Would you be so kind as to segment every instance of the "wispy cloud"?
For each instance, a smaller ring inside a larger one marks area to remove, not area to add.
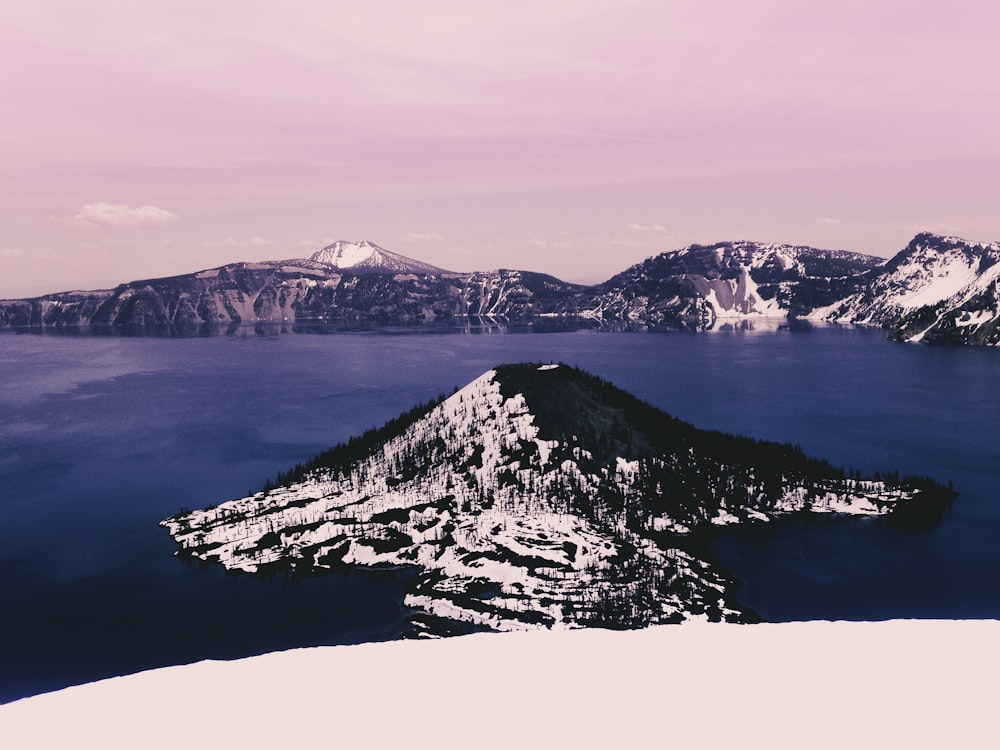
[[[438,233],[429,232],[425,233],[419,232],[409,232],[399,237],[400,241],[405,242],[420,242],[443,241],[447,240],[446,236]]]
[[[16,256],[20,256],[24,255],[24,250],[20,248],[0,248],[0,256],[12,257]]]
[[[629,141],[638,143],[667,145],[681,147],[688,149],[692,148],[731,153],[751,153],[775,155],[788,155],[787,151],[770,148],[745,147],[717,142],[711,142],[689,139],[662,138],[620,133],[600,132],[550,128],[530,127],[518,129],[530,132],[535,132],[618,141]]]
[[[562,250],[570,247],[570,243],[562,240],[546,240],[536,237],[529,237],[527,240],[527,245],[532,248],[550,250]]]
[[[931,225],[913,224],[902,226],[902,229],[915,233],[919,233],[928,232],[936,234],[955,234],[961,231],[959,227],[946,223],[939,223]]]
[[[819,218],[815,220],[816,224],[827,226],[832,226],[839,225],[842,223],[839,219],[831,218],[825,217],[827,218]]]
[[[657,234],[667,232],[667,227],[661,224],[657,223],[645,225],[635,222],[633,222],[628,225],[629,232],[641,234]]]
[[[325,238],[323,239],[302,239],[295,242],[296,246],[306,248],[317,250],[332,244],[338,240],[335,238]]]
[[[206,247],[211,247],[215,248],[224,247],[265,247],[274,244],[271,240],[255,236],[253,238],[242,240],[230,237],[220,241],[207,241],[202,244]]]
[[[173,212],[156,206],[146,205],[135,208],[125,205],[96,202],[83,205],[73,218],[74,222],[83,226],[116,228],[127,227],[156,228],[175,222],[179,218]]]

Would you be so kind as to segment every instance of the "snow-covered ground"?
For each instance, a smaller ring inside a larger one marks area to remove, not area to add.
[[[805,623],[749,626],[690,624],[623,632],[592,630],[484,634],[430,641],[408,641],[295,650],[230,662],[209,662],[161,669],[60,691],[0,706],[0,745],[6,748],[311,748],[315,747],[418,748],[828,748],[995,748],[995,679],[1000,670],[1000,621],[898,621],[886,623]]]

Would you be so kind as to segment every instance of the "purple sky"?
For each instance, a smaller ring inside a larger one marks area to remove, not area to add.
[[[892,255],[923,229],[979,240],[1000,240],[1000,5],[990,0],[897,0],[652,2],[622,0],[365,2],[128,0],[5,0],[0,20],[0,296],[22,296],[196,270],[233,261],[306,256],[334,239],[363,239],[455,271],[509,267],[546,271],[570,281],[599,281],[648,256],[692,243],[745,238]]]

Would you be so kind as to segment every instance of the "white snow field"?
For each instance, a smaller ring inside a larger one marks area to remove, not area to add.
[[[538,631],[294,650],[229,662],[204,662],[102,681],[0,706],[0,746],[14,750],[37,748],[504,748],[995,748],[995,679],[1000,670],[1000,621],[897,621],[884,623],[806,623],[743,626],[696,623],[623,632],[598,630]]]

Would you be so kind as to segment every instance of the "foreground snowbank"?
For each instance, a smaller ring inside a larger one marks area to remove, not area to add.
[[[994,683],[1000,671],[1000,621],[947,622],[901,621],[889,623],[817,623],[743,626],[694,624],[625,632],[591,630],[478,635],[434,641],[411,641],[296,650],[230,662],[210,662],[167,668],[81,686],[0,706],[0,736],[9,748],[125,747],[417,747],[720,747],[733,743],[743,747],[984,747],[994,740]]]

